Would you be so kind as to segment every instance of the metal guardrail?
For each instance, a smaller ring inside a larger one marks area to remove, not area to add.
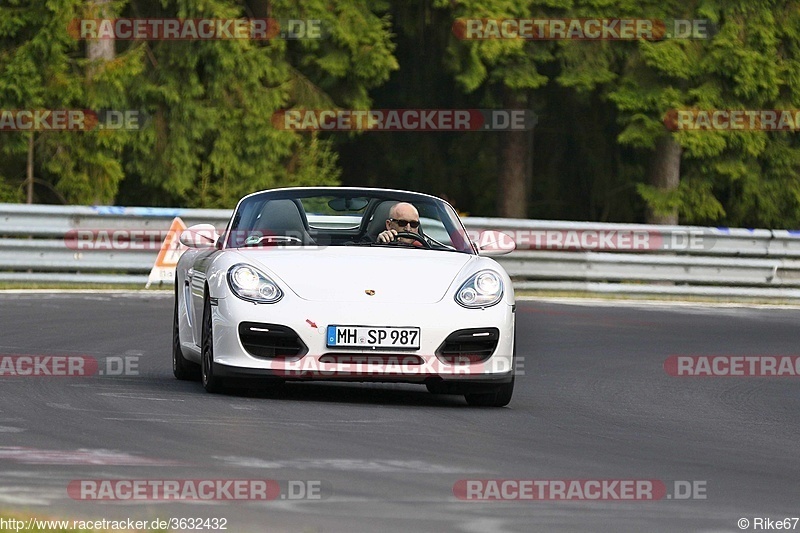
[[[482,228],[503,231],[516,242],[517,250],[497,259],[508,271],[519,289],[631,294],[657,294],[800,299],[800,232],[784,230],[711,228],[682,226],[662,226],[468,217],[463,220],[468,230],[476,236]],[[230,215],[230,210],[67,206],[0,204],[0,281],[99,283],[144,283],[158,253],[158,248],[174,217],[180,216],[186,224],[209,223],[223,229]],[[84,249],[74,243],[77,230],[121,230],[148,235],[150,246],[130,246],[126,250],[124,243],[95,249]]]
[[[187,225],[202,223],[211,223],[217,225],[224,225],[230,216],[231,210],[102,206],[64,206],[9,204],[0,203],[0,235],[4,235],[63,238],[69,231],[82,229],[167,230],[172,220],[179,215]]]

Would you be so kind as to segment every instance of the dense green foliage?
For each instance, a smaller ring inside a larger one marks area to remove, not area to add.
[[[0,109],[141,109],[149,119],[140,131],[35,132],[36,178],[49,185],[57,197],[73,203],[177,204],[208,207],[228,207],[246,192],[283,185],[338,184],[340,171],[330,140],[317,135],[275,130],[270,119],[275,111],[296,106],[311,106],[323,99],[341,106],[369,107],[368,89],[384,82],[396,65],[388,20],[364,2],[345,2],[333,10],[322,0],[268,2],[270,17],[321,19],[330,30],[325,39],[289,41],[281,39],[258,40],[126,41],[116,42],[116,58],[90,63],[86,58],[86,44],[67,32],[71,19],[98,17],[96,5],[80,0],[13,0],[0,11]],[[201,18],[230,19],[248,17],[257,6],[244,7],[228,0],[149,2],[149,0],[114,3],[104,17]],[[24,179],[29,132],[4,132],[0,138],[3,171],[0,193],[6,200],[15,196],[14,186]],[[49,199],[47,188],[37,199]]]
[[[501,175],[510,137],[504,132],[435,133],[427,132],[311,133],[278,130],[270,121],[274,112],[287,109],[486,108],[522,107],[536,111],[539,123],[521,145],[529,162],[525,174],[525,217],[615,221],[646,221],[650,213],[675,213],[681,223],[782,227],[800,227],[800,143],[795,132],[759,131],[668,131],[663,120],[672,109],[800,109],[800,1],[702,0],[384,0],[160,0],[115,0],[103,6],[107,17],[214,18],[265,17],[323,20],[324,38],[294,40],[116,41],[113,59],[87,60],[87,43],[69,34],[72,19],[99,17],[99,0],[3,0],[0,4],[0,109],[138,109],[148,118],[141,131],[87,131],[0,132],[0,201],[25,201],[26,165],[31,134],[34,140],[34,202],[230,207],[241,195],[254,190],[288,185],[337,184],[408,188],[447,196],[462,211],[477,215],[503,215]],[[461,40],[452,30],[458,18],[533,18],[705,19],[713,23],[714,33],[703,39],[627,40]],[[679,146],[679,185],[667,188],[654,179],[653,163],[666,138]]]

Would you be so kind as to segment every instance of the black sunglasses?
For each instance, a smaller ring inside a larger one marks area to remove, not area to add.
[[[404,226],[410,225],[411,228],[418,228],[420,224],[419,220],[405,221],[407,220],[390,218],[389,220],[390,220],[396,224],[401,227],[406,227]]]

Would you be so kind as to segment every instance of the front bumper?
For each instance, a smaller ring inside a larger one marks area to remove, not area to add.
[[[510,382],[514,371],[514,306],[504,301],[487,309],[466,309],[447,299],[433,304],[405,304],[373,302],[365,305],[305,301],[292,295],[275,304],[253,304],[228,295],[212,308],[214,348],[214,374],[221,377],[242,378],[269,377],[291,380],[373,381],[440,384],[444,382],[463,384],[475,389]],[[329,324],[369,326],[415,326],[420,328],[420,349],[414,350],[326,347],[326,329]],[[290,357],[253,356],[243,345],[239,329],[241,322],[278,324],[294,331],[304,346],[298,355]],[[499,335],[493,354],[479,358],[446,358],[439,353],[445,339],[455,331],[470,328],[497,328]]]

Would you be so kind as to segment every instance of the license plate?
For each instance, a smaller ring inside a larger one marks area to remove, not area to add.
[[[418,327],[380,327],[346,326],[329,325],[327,329],[327,347],[389,348],[404,349],[419,349],[420,343],[420,332]]]

